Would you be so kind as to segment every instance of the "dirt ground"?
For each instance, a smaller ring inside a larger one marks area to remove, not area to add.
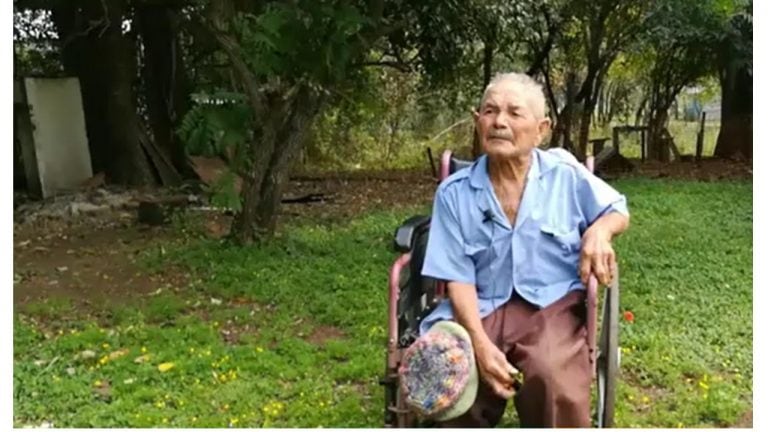
[[[24,205],[15,204],[14,225],[14,305],[21,305],[50,298],[64,297],[79,305],[86,305],[106,299],[112,301],[150,293],[161,287],[180,287],[189,277],[178,269],[167,268],[156,274],[148,274],[136,263],[139,254],[151,248],[159,248],[180,235],[169,225],[153,227],[137,223],[136,202],[129,202],[119,210],[73,216],[31,218],[23,212]],[[322,200],[314,202],[283,204],[282,221],[298,217],[326,221],[340,221],[370,210],[430,203],[436,184],[428,170],[406,172],[361,172],[345,175],[306,176],[292,180],[284,195],[288,198],[304,197],[310,194],[322,194]],[[679,178],[712,181],[728,179],[752,179],[751,163],[713,160],[706,160],[701,163],[643,164],[632,174],[656,178]],[[217,212],[207,212],[205,225],[208,235],[218,238],[227,232],[231,217]]]
[[[128,202],[122,209],[75,216],[70,215],[33,217],[16,210],[14,217],[14,304],[18,306],[51,298],[66,298],[76,306],[87,306],[107,299],[111,302],[148,294],[162,287],[179,287],[188,279],[179,269],[165,269],[155,274],[149,274],[141,268],[137,261],[142,253],[152,248],[158,249],[179,236],[172,225],[150,226],[138,223],[136,202]],[[322,201],[282,204],[282,221],[311,218],[321,222],[342,221],[369,210],[397,207],[430,202],[434,191],[434,182],[428,173],[404,173],[396,176],[338,178],[330,176],[322,178],[305,178],[292,181],[285,194],[286,198],[300,198],[311,194],[322,195]],[[202,212],[206,234],[212,237],[221,237],[228,232],[231,217],[223,212]]]

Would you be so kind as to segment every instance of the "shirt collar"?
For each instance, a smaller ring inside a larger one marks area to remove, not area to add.
[[[488,156],[485,154],[479,157],[471,169],[470,178],[470,185],[476,189],[492,189],[488,168]],[[537,148],[534,148],[531,155],[531,163],[526,178],[529,181],[542,175],[554,167],[552,159],[546,156],[546,153]]]

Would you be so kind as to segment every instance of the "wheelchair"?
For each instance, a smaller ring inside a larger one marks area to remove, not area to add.
[[[429,423],[422,422],[406,406],[400,390],[398,370],[404,351],[418,338],[420,322],[446,297],[446,283],[420,275],[424,261],[429,231],[430,216],[416,215],[405,220],[395,231],[394,248],[400,254],[391,267],[389,276],[388,331],[385,374],[379,383],[384,387],[385,410],[384,417],[384,427],[410,428],[419,427],[430,427]],[[593,389],[593,426],[600,428],[613,428],[617,380],[620,358],[618,342],[619,322],[619,276],[618,269],[609,287],[600,294],[596,278],[591,275],[587,288],[586,302],[587,312],[587,340],[594,384]],[[473,162],[455,158],[449,150],[441,155],[438,183],[458,170],[468,168]],[[598,341],[598,302],[602,298],[600,331]],[[585,163],[590,170],[594,172],[594,159],[590,156]]]

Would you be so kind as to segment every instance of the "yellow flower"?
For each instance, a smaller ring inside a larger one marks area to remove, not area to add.
[[[143,346],[141,348],[141,353],[143,354],[147,352],[147,348]]]
[[[197,421],[197,417],[195,416],[193,416],[191,420],[193,421],[191,422],[195,422]]]
[[[163,401],[157,401],[155,404],[156,407],[159,408],[164,408],[165,406],[165,402]]]
[[[166,372],[174,367],[176,365],[172,362],[165,362],[167,363],[162,363],[158,365],[158,370],[161,372]]]
[[[703,389],[706,390],[710,389],[709,388],[708,384],[704,381],[699,381],[698,385]]]
[[[647,404],[648,403],[650,402],[650,398],[647,396],[643,396],[642,401],[642,402]]]
[[[230,423],[233,425],[237,424],[239,421],[239,419],[237,418],[232,418],[231,420],[230,418]]]
[[[111,346],[107,343],[103,343],[102,346],[103,349],[109,349],[110,347]]]
[[[101,387],[102,386],[102,382],[101,380],[98,380],[94,381],[93,385],[97,387]]]
[[[189,350],[190,353],[194,353],[195,352],[195,348],[194,347],[190,347]]]
[[[259,353],[263,352],[263,348],[261,347],[256,347],[256,351]]]
[[[167,418],[163,418],[162,421],[164,424],[167,423],[168,423],[168,419]]]

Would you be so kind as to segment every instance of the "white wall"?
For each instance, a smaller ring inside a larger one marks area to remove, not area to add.
[[[84,181],[93,176],[85,126],[79,82],[76,78],[24,78],[24,87],[31,120],[35,160],[43,198],[65,191],[75,189]],[[34,161],[24,160],[25,165]],[[32,153],[27,151],[25,155]]]

